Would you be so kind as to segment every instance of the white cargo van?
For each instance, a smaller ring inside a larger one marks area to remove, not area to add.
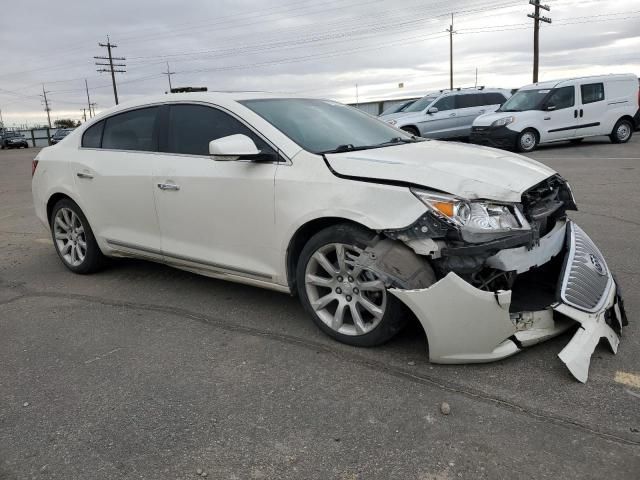
[[[477,117],[473,123],[470,139],[473,143],[517,150],[523,152],[533,151],[538,144],[567,140],[578,142],[586,137],[608,135],[613,143],[625,143],[631,138],[639,117],[638,77],[633,74],[614,74],[535,83],[521,88],[494,113],[488,113]]]

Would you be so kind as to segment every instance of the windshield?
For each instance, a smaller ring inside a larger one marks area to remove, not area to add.
[[[439,92],[438,94],[429,94],[425,96],[418,100],[407,108],[404,112],[419,112],[425,110],[427,107],[429,105],[440,96]]]
[[[549,89],[538,89],[536,90],[526,90],[518,91],[503,104],[499,111],[506,112],[515,112],[539,109],[543,100],[551,90]]]
[[[387,115],[389,114],[403,112],[407,110],[414,102],[415,104],[415,100],[414,100],[393,106],[389,108],[382,112],[381,116]]]
[[[267,99],[247,100],[239,102],[259,115],[307,151],[318,154],[324,153],[382,147],[399,143],[415,141],[412,136],[396,129],[356,109],[339,103],[326,100],[289,98],[291,99]]]

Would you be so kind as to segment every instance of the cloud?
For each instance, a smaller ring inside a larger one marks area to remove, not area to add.
[[[43,83],[50,94],[52,119],[66,117],[79,118],[86,101],[84,78],[88,81],[92,98],[101,110],[114,104],[109,74],[96,73],[93,56],[107,53],[96,44],[105,41],[107,33],[118,46],[114,55],[127,57],[127,73],[117,75],[119,95],[122,100],[167,91],[166,60],[171,64],[173,85],[208,86],[210,90],[263,90],[281,92],[296,92],[354,102],[357,83],[360,100],[421,95],[426,91],[448,87],[449,38],[445,31],[450,22],[449,13],[454,10],[454,78],[456,86],[473,86],[477,67],[479,84],[514,88],[531,81],[532,21],[525,16],[533,9],[524,2],[488,0],[406,0],[392,3],[384,0],[263,0],[192,0],[188,4],[167,0],[130,0],[53,2],[36,0],[27,9],[16,9],[12,17],[0,16],[0,41],[4,47],[0,67],[0,108],[6,123],[43,123],[46,118],[39,98]],[[626,71],[640,73],[640,11],[636,0],[605,2],[590,0],[550,0],[552,25],[544,24],[541,33],[541,79]]]

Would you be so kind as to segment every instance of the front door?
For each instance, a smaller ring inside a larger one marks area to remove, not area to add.
[[[274,243],[274,182],[277,163],[264,163],[248,161],[216,161],[209,155],[208,146],[210,141],[230,135],[241,134],[249,136],[262,151],[271,148],[267,143],[240,121],[222,110],[201,104],[174,104],[165,107],[166,137],[161,138],[160,147],[161,152],[156,158],[153,183],[162,239],[162,250],[167,262],[186,267],[239,276],[270,282],[275,276],[279,264]]]
[[[552,141],[574,138],[577,126],[579,122],[579,110],[576,104],[575,86],[560,87],[551,93],[544,105],[542,114],[543,118],[541,136],[541,142]]]
[[[149,107],[129,111],[112,116],[89,128],[83,136],[82,149],[70,158],[70,166],[82,208],[97,236],[105,240],[118,249],[139,250],[152,255],[160,253],[160,235],[152,185],[152,175],[157,145],[157,115],[160,107]]]
[[[455,96],[446,96],[441,98],[428,108],[434,107],[439,110],[434,113],[427,113],[428,109],[425,112],[425,118],[422,122],[418,122],[418,127],[422,137],[429,138],[449,138],[454,136],[459,123],[455,109]]]

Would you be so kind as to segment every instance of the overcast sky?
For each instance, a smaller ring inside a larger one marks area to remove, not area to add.
[[[256,90],[306,94],[355,103],[357,83],[360,101],[388,98],[419,96],[429,90],[449,87],[449,39],[445,30],[450,22],[450,12],[454,12],[454,86],[474,86],[476,67],[479,85],[514,88],[531,82],[533,22],[525,16],[533,10],[526,0],[193,0],[67,0],[59,3],[48,0],[24,0],[0,11],[0,104],[5,125],[47,123],[40,96],[44,83],[51,106],[52,121],[57,118],[80,118],[87,102],[83,79],[88,81],[91,98],[99,111],[115,105],[109,74],[96,72],[93,56],[107,54],[98,44],[109,37],[117,46],[114,55],[126,58],[127,72],[117,74],[118,90],[121,102],[167,90],[166,61],[171,66],[173,86],[206,86],[211,90]],[[631,72],[640,75],[640,0],[547,0],[553,24],[543,24],[541,35],[540,80],[582,75]]]

